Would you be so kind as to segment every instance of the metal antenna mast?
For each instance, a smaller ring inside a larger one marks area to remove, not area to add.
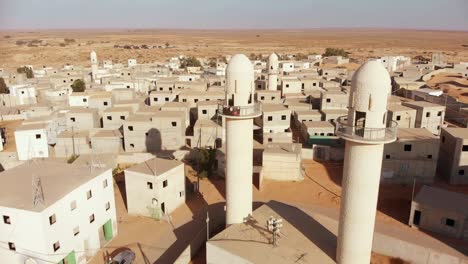
[[[35,174],[33,174],[32,177],[33,195],[33,203],[34,207],[38,205],[39,203],[43,205],[44,206],[45,205],[44,200],[44,195],[40,177],[39,177]]]

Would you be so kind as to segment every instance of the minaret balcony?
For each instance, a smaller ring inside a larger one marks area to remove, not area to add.
[[[397,137],[397,122],[391,121],[386,127],[380,128],[371,128],[363,126],[353,126],[348,124],[347,116],[342,116],[336,119],[336,126],[335,131],[336,135],[346,140],[364,144],[385,144],[390,143],[395,141]]]
[[[257,102],[255,102],[251,104],[243,106],[232,106],[224,104],[224,102],[222,102],[218,104],[217,111],[218,114],[225,117],[235,119],[241,119],[254,118],[259,116],[263,114],[262,113],[261,103]]]

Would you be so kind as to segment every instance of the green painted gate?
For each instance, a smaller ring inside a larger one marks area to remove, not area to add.
[[[111,240],[113,237],[112,222],[113,221],[109,220],[103,225],[104,236],[107,241]]]
[[[73,251],[69,253],[65,258],[61,260],[58,264],[76,264],[76,262],[75,251]]]

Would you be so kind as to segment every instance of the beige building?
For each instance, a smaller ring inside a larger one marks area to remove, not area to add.
[[[440,146],[438,164],[437,169],[440,175],[446,179],[451,184],[468,184],[468,128],[443,128],[440,137]]]
[[[216,117],[216,115],[218,107],[218,102],[216,101],[201,101],[197,103],[197,120],[210,120]]]
[[[145,216],[159,219],[165,215],[171,213],[180,206],[185,203],[185,179],[184,164],[180,161],[155,158],[129,168],[125,170],[125,184],[128,214]]]
[[[281,81],[281,91],[283,96],[287,94],[292,94],[301,93],[302,89],[302,82],[296,77],[283,77]]]
[[[273,133],[286,132],[290,127],[291,110],[282,105],[278,104],[262,104],[263,115],[255,120],[257,124],[263,128],[263,133]]]
[[[130,115],[133,112],[131,107],[113,107],[108,109],[104,110],[102,120],[103,128],[108,129],[118,129],[122,127],[123,123]]]
[[[405,106],[398,104],[388,104],[387,107],[388,112],[387,113],[387,122],[391,122],[393,121],[397,123],[397,127],[400,128],[413,128],[415,127],[416,117],[416,109]]]
[[[257,101],[264,103],[281,103],[281,91],[269,90],[257,90],[256,93]]]
[[[77,131],[80,130],[87,130],[100,127],[100,120],[97,109],[91,109],[75,107],[70,109],[70,111],[66,112],[65,115],[66,121],[66,125],[67,129],[71,130],[72,128]]]
[[[423,186],[412,202],[409,224],[412,227],[438,233],[449,236],[465,240],[468,240],[468,196],[461,193],[451,192],[443,189],[426,186]]]
[[[166,103],[175,101],[177,97],[177,93],[170,92],[166,91],[152,91],[149,96],[149,105],[154,106],[160,106],[166,104]]]
[[[414,180],[418,183],[432,183],[435,177],[439,150],[439,139],[425,128],[402,128],[397,130],[397,140],[384,146],[381,182],[389,183],[408,184],[412,184]]]
[[[224,141],[223,130],[224,128],[211,120],[205,119],[200,119],[196,121],[193,130],[194,134],[193,139],[190,145],[193,148],[198,147],[196,148],[211,147],[221,147]]]
[[[301,129],[301,133],[306,142],[311,138],[319,136],[319,137],[330,136],[334,136],[335,134],[335,127],[331,122],[327,121],[303,121],[302,124]]]
[[[346,109],[323,109],[319,111],[321,112],[323,117],[322,121],[327,121],[334,122],[338,118],[343,116],[347,116],[348,112],[348,110]]]
[[[296,126],[296,127],[300,128],[302,123],[308,121],[312,122],[313,121],[322,121],[323,115],[319,110],[309,110],[305,111],[295,111],[293,114],[293,119]]]
[[[420,128],[426,128],[434,134],[439,135],[444,121],[445,111],[445,106],[443,106],[423,101],[418,101],[414,102],[406,102],[402,103],[403,105],[417,110],[416,116],[415,127]]]
[[[118,130],[108,130],[102,129],[93,134],[90,138],[92,150],[92,154],[117,154],[123,152],[122,140],[123,138],[121,134]]]
[[[91,153],[91,145],[89,137],[89,131],[64,131],[57,136],[57,142],[54,148],[56,157],[63,157],[68,158],[74,155],[89,154]]]
[[[278,181],[298,181],[303,180],[301,153],[302,148],[301,144],[293,143],[272,143],[265,145],[262,158],[262,164],[261,179],[266,179]]]
[[[349,96],[347,93],[340,91],[331,91],[327,92],[323,92],[321,93],[320,110],[331,109],[347,109],[349,101]]]
[[[224,100],[225,96],[224,92],[220,91],[214,91],[210,92],[202,91],[185,90],[179,93],[179,102],[186,102],[192,108],[196,107],[197,103],[203,101],[211,101]]]
[[[185,115],[183,112],[165,111],[160,111],[150,115],[134,115],[124,122],[123,128],[124,134],[125,152],[157,152],[163,150],[175,150],[185,145],[185,132],[186,128],[185,121]]]

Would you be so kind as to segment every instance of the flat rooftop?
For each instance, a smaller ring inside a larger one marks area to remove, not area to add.
[[[429,131],[425,128],[398,128],[397,131],[397,137],[398,141],[414,140],[418,140],[431,139],[438,140],[438,137],[434,135]]]
[[[446,132],[454,137],[464,139],[468,139],[468,128],[462,128],[451,127],[447,128],[442,128],[442,130],[446,131]]]
[[[1,182],[0,187],[0,206],[38,212],[42,211],[82,185],[105,172],[112,169],[94,168],[92,171],[88,166],[71,164],[43,159],[37,159],[23,164],[6,171],[0,173]],[[34,176],[40,178],[44,196],[44,206],[40,205],[34,206],[33,201],[33,197],[32,184]]]
[[[415,202],[419,204],[428,206],[433,208],[437,208],[445,211],[449,211],[464,214],[462,215],[468,216],[468,195],[463,194],[455,192],[448,191],[443,189],[427,186],[423,186],[421,190],[418,193],[415,198]]]
[[[148,175],[159,176],[172,169],[178,166],[183,164],[182,162],[175,160],[162,159],[158,158],[154,158],[139,164],[133,166],[125,170],[126,171],[130,171],[144,174]]]
[[[285,111],[290,111],[289,109],[281,104],[263,104],[262,102],[262,111],[264,112],[268,112]]]
[[[304,121],[303,124],[308,128],[330,128],[334,129],[335,127],[331,122],[327,121]]]
[[[406,106],[417,108],[421,108],[432,107],[441,108],[445,109],[445,106],[424,101],[415,101],[413,102],[403,102],[402,104]]]

